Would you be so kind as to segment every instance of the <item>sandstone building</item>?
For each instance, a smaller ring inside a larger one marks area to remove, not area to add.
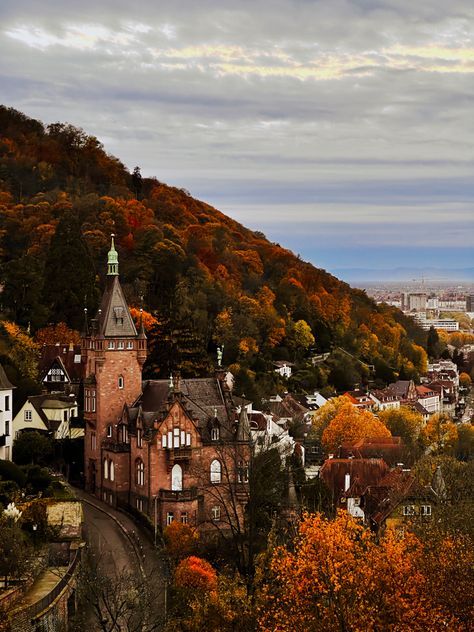
[[[119,281],[117,252],[113,241],[108,256],[107,283],[96,318],[85,322],[81,351],[84,376],[85,457],[86,488],[111,505],[131,507],[147,515],[155,527],[162,527],[174,520],[197,525],[202,529],[236,530],[242,522],[248,493],[248,472],[250,449],[250,428],[245,409],[238,416],[223,370],[219,367],[213,377],[189,379],[149,380],[142,384],[142,368],[147,356],[147,340],[142,324],[137,330],[131,316]]]

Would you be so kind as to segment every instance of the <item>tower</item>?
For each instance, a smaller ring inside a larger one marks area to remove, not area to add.
[[[120,480],[128,480],[130,454],[130,447],[125,429],[118,425],[125,404],[132,405],[142,392],[142,369],[147,353],[146,338],[142,325],[138,333],[129,310],[119,280],[118,256],[112,235],[110,250],[108,254],[106,287],[96,317],[89,322],[86,315],[81,343],[84,383],[85,455],[85,469],[86,489],[114,504],[122,492]]]

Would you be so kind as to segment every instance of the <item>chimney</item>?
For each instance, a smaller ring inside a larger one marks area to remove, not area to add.
[[[349,489],[350,485],[350,478],[351,478],[349,473],[347,473],[345,474],[344,485],[344,492],[345,492]]]

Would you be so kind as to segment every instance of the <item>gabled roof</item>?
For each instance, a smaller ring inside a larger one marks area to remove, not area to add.
[[[104,292],[97,316],[98,326],[98,334],[107,337],[137,337],[137,331],[129,310],[118,276],[108,276],[106,288]]]
[[[64,371],[70,382],[79,382],[82,376],[81,348],[80,345],[62,344],[56,344],[52,345],[43,345],[38,365],[41,379],[44,380],[48,372],[56,362]]]
[[[45,409],[65,409],[77,405],[76,399],[65,395],[54,395],[50,393],[28,397],[27,401],[31,404],[48,430],[52,431],[56,431],[62,421],[50,420],[45,413]]]
[[[351,482],[357,479],[359,485],[365,489],[370,485],[375,485],[390,469],[383,459],[379,458],[361,459],[354,458],[342,459],[333,459],[326,460],[320,470],[320,475],[328,487],[333,491],[335,495],[342,496],[344,492],[345,478],[346,474],[350,474]]]
[[[435,499],[436,495],[432,488],[421,486],[411,472],[400,468],[396,468],[390,472],[374,486],[369,487],[364,494],[364,500],[366,512],[376,524],[380,526],[383,522],[401,502],[410,500],[421,499]]]
[[[0,363],[0,390],[10,390],[16,388],[16,387],[11,384],[4,370],[2,365]]]
[[[150,380],[145,382],[142,394],[133,407],[141,407],[141,416],[144,424],[151,429],[155,421],[161,421],[166,417],[172,404],[177,401],[195,422],[202,433],[203,438],[207,438],[209,433],[209,421],[215,420],[219,423],[222,433],[222,438],[234,437],[237,419],[230,395],[225,389],[219,379],[215,378],[201,378],[179,379],[179,385],[172,386],[169,380]],[[133,414],[130,408],[129,415]]]

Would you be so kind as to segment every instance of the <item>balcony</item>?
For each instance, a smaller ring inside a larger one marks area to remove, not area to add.
[[[167,456],[168,459],[173,462],[179,461],[183,461],[191,459],[192,451],[191,447],[183,447],[181,448],[172,448],[166,450]]]
[[[130,443],[117,442],[109,439],[102,442],[102,448],[110,452],[117,453],[125,453],[130,452]]]
[[[197,488],[193,488],[185,489],[177,491],[162,489],[159,490],[159,500],[164,501],[179,502],[196,500],[198,496]]]

